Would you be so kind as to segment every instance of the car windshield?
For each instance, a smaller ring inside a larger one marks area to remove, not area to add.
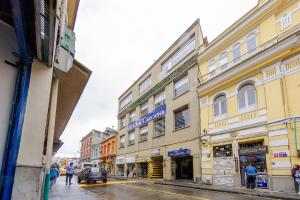
[[[90,164],[83,164],[83,168],[92,167],[94,165]]]
[[[99,173],[99,168],[95,167],[92,167],[91,170],[92,173]]]

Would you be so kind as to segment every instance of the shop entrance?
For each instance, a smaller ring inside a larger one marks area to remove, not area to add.
[[[153,170],[151,178],[163,178],[163,158],[162,156],[158,156],[156,157],[152,157],[152,166]]]
[[[173,159],[175,159],[176,167],[176,179],[193,179],[193,160],[192,156],[185,156],[183,157],[177,157]]]
[[[256,186],[259,188],[268,188],[267,179],[266,154],[268,150],[267,146],[263,146],[263,141],[258,141],[260,142],[256,142],[244,144],[240,144],[239,155],[241,178],[241,185],[246,186],[246,178],[245,169],[248,165],[249,163],[253,164],[251,165],[256,168],[258,172],[256,180]]]

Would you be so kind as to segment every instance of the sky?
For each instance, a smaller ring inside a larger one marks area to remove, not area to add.
[[[211,41],[242,16],[256,5],[258,0],[171,0],[81,0],[79,6],[75,28],[76,38],[76,53],[75,58],[93,71],[92,75],[85,89],[61,138],[64,144],[58,152],[69,154],[79,152],[80,146],[80,139],[94,129],[102,131],[107,127],[112,127],[117,128],[117,120],[118,98],[162,53],[197,19],[200,18],[200,23],[204,37],[206,36],[209,42]]]

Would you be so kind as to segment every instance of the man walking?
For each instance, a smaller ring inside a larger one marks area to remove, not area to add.
[[[69,186],[72,184],[71,181],[72,178],[74,173],[74,169],[73,162],[72,162],[67,166],[66,179],[66,184],[67,186],[69,182]]]
[[[254,167],[253,167],[251,162],[249,162],[249,163],[245,170],[247,178],[247,188],[250,189],[248,188],[254,189],[255,187],[256,178],[257,174],[257,169]]]

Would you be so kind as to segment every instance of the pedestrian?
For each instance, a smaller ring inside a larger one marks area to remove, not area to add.
[[[294,181],[296,193],[300,194],[300,166],[298,165],[294,165],[292,171],[292,176],[294,177]]]
[[[249,163],[245,170],[247,178],[247,188],[250,189],[248,188],[254,189],[255,187],[256,178],[257,174],[257,169],[254,167],[253,167],[251,162],[249,162]]]
[[[50,168],[50,187],[51,189],[56,182],[56,180],[59,176],[59,171],[56,164],[54,163],[53,163]]]
[[[137,166],[136,173],[137,178],[143,177],[142,176],[141,169],[142,168],[138,167]]]
[[[132,178],[136,178],[136,167],[134,166],[132,170],[132,174],[133,172],[132,177]]]
[[[74,172],[74,168],[73,163],[72,161],[67,167],[66,176],[66,185],[70,184],[69,185],[69,187],[72,183],[71,180],[73,176]]]
[[[130,173],[130,169],[128,167],[127,170],[127,180],[128,178],[128,177]]]

